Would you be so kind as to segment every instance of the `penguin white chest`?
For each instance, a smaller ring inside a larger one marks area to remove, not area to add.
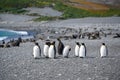
[[[103,57],[107,56],[107,47],[103,45],[102,45],[100,49],[100,53],[101,57]]]
[[[70,46],[65,46],[64,50],[63,51],[63,57],[68,57],[70,50]]]
[[[43,53],[45,57],[48,57],[48,53],[49,47],[48,45],[44,45]]]
[[[85,46],[81,45],[79,51],[79,57],[85,57],[86,55],[86,51]]]
[[[34,58],[40,58],[40,50],[38,46],[34,46],[33,49],[33,54]]]
[[[49,58],[55,58],[55,54],[54,45],[51,45],[49,48],[48,54]]]
[[[75,56],[78,57],[79,55],[79,49],[80,49],[78,45],[76,45],[75,48]]]

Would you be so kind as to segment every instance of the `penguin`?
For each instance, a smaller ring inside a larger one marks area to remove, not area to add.
[[[68,58],[69,54],[69,53],[71,50],[70,46],[68,45],[67,44],[64,48],[63,52],[63,56],[64,58]]]
[[[62,55],[64,47],[64,45],[59,38],[57,40],[59,41],[58,46],[58,54],[61,55]]]
[[[48,51],[50,46],[50,42],[45,42],[44,49],[43,48],[43,53],[46,58],[48,58]]]
[[[41,54],[41,49],[38,43],[35,42],[35,46],[33,48],[33,57],[36,59],[40,58]]]
[[[105,43],[102,43],[101,47],[100,48],[100,54],[101,58],[106,57],[108,53],[107,49],[107,45],[106,47]]]
[[[84,58],[86,55],[86,47],[84,43],[81,43],[81,45],[79,51],[79,56],[80,58]]]
[[[79,42],[74,42],[76,43],[75,48],[75,56],[78,57],[79,56],[79,52],[80,46]]]
[[[56,58],[56,51],[55,42],[54,40],[51,44],[50,42],[50,46],[48,52],[48,57],[54,59]]]

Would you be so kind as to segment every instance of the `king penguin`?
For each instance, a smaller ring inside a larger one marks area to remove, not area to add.
[[[81,43],[81,45],[79,51],[79,56],[80,58],[84,58],[86,55],[86,47],[84,43]]]
[[[56,52],[55,41],[53,41],[50,45],[48,52],[48,57],[53,59],[56,58]]]
[[[41,54],[41,49],[38,43],[35,42],[35,46],[33,48],[33,55],[35,59],[36,59],[40,58]]]
[[[101,58],[106,57],[108,53],[107,49],[107,45],[106,47],[105,43],[102,43],[101,47],[100,48],[100,54]]]
[[[64,45],[59,38],[57,39],[59,43],[58,44],[58,54],[61,55],[62,55],[64,47]]]
[[[66,45],[63,51],[63,57],[68,58],[69,54],[69,53],[71,50],[70,46],[68,45]]]
[[[75,48],[75,56],[78,57],[79,56],[79,52],[80,46],[79,42],[74,42],[76,43]]]
[[[48,58],[48,51],[50,46],[50,42],[45,42],[44,49],[43,48],[43,53],[46,58]]]

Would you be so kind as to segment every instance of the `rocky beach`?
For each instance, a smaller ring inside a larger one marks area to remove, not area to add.
[[[1,48],[0,49],[0,80],[120,80],[120,67],[119,69],[120,63],[120,40],[119,36],[120,32],[120,17],[101,17],[103,18],[93,17],[74,19],[61,20],[51,21],[47,21],[35,22],[31,20],[37,17],[31,16],[22,15],[4,14],[0,14],[0,28],[2,29],[23,30],[28,30],[36,32],[36,39],[40,46],[42,51],[41,52],[42,55],[40,59],[34,59],[32,55],[32,54],[34,43],[32,42],[21,43],[19,47]],[[56,42],[56,49],[58,45],[58,43],[57,38],[61,37],[62,42],[66,45],[70,45],[71,49],[70,53],[69,58],[64,58],[61,56],[57,54],[57,59],[46,59],[43,55],[43,46],[45,42],[45,41],[49,36],[49,39],[57,41]],[[87,56],[83,59],[75,57],[74,55],[75,41],[82,43],[83,41],[86,45],[87,51]],[[108,57],[104,58],[100,58],[100,54],[99,53],[100,47],[103,42],[107,44],[108,50]],[[95,34],[96,35],[96,32],[99,32],[99,38],[98,36],[91,36],[90,40],[87,35],[89,33]],[[84,34],[84,38],[80,37],[77,36],[80,34]]]

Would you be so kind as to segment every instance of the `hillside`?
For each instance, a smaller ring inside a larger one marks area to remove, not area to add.
[[[120,8],[120,0],[85,0],[88,1],[98,3],[108,5],[115,6]]]
[[[67,0],[69,1],[65,1],[65,3],[74,7],[87,10],[109,10],[109,7],[103,4],[93,2],[82,0]]]
[[[50,7],[63,13],[62,16],[58,17],[49,17],[43,16],[37,19],[39,22],[39,20],[41,21],[42,19],[47,20],[64,19],[71,18],[75,18],[92,17],[98,17],[115,16],[120,16],[120,14],[119,1],[115,0],[116,1],[112,0],[110,1],[96,0],[0,0],[0,13],[4,13],[8,12],[6,13],[19,14],[24,14],[29,11],[23,10],[23,8],[32,7],[36,7],[41,8],[46,7]],[[35,16],[38,14],[31,14]]]

